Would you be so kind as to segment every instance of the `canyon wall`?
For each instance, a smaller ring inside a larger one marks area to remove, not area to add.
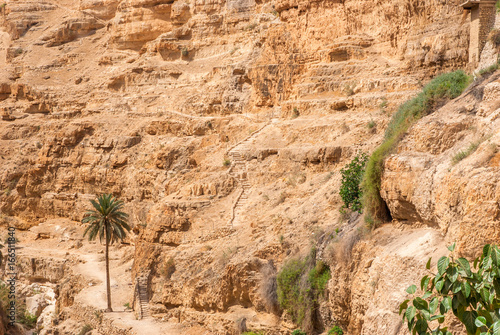
[[[266,283],[280,269],[284,261],[319,245],[320,256],[333,270],[327,293],[321,304],[323,329],[338,324],[353,334],[404,334],[396,309],[408,285],[417,281],[427,257],[445,254],[445,244],[458,241],[460,252],[472,256],[482,242],[495,240],[498,217],[498,155],[493,147],[496,139],[497,80],[495,76],[413,127],[394,155],[386,161],[381,191],[395,221],[374,232],[362,235],[358,216],[344,217],[340,214],[339,171],[358,151],[371,152],[382,140],[385,126],[400,103],[415,95],[428,80],[439,73],[468,67],[469,19],[456,1],[406,0],[373,1],[227,0],[89,0],[9,1],[1,7],[0,58],[0,224],[24,230],[59,216],[79,222],[95,195],[109,192],[125,201],[133,230],[127,242],[136,246],[132,277],[148,274],[151,312],[159,319],[198,324],[215,333],[237,333],[236,324],[245,318],[248,329],[260,329],[272,334],[288,334],[295,327],[286,316],[279,318],[275,301],[265,294]],[[476,154],[452,166],[450,155],[475,140],[481,141]],[[471,234],[480,223],[481,233]]]

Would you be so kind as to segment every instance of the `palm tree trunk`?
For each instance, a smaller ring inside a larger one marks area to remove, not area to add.
[[[106,273],[106,279],[107,299],[107,312],[112,312],[111,299],[110,275],[109,272],[109,243],[107,221],[105,224],[105,253]]]

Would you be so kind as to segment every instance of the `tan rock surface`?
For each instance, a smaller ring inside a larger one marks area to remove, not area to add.
[[[275,303],[262,293],[261,286],[280,269],[285,259],[305,253],[316,242],[335,273],[321,308],[324,327],[338,323],[353,334],[402,334],[396,309],[406,284],[416,281],[428,255],[441,256],[445,244],[457,239],[461,253],[473,254],[476,247],[497,237],[499,156],[492,148],[498,136],[497,79],[416,124],[395,154],[387,160],[382,192],[395,219],[422,224],[411,228],[389,225],[354,247],[349,263],[328,252],[328,239],[338,227],[340,240],[355,230],[356,218],[340,218],[339,171],[359,150],[370,152],[382,140],[384,128],[398,104],[412,96],[435,74],[468,65],[468,26],[457,1],[439,2],[398,0],[382,1],[257,1],[75,0],[21,1],[7,0],[0,14],[0,227],[16,226],[21,238],[20,267],[25,281],[40,280],[57,283],[58,298],[55,310],[61,318],[60,334],[77,334],[87,322],[107,334],[143,333],[234,334],[244,319],[249,330],[260,329],[270,334],[289,334],[294,327],[286,317],[278,318]],[[81,239],[83,228],[78,222],[96,194],[112,193],[125,201],[133,231],[122,247],[113,247],[113,292],[117,309],[130,302],[136,277],[150,272],[148,293],[154,320],[134,321],[131,313],[106,315],[101,323],[93,310],[105,307],[104,297],[102,248]],[[484,135],[488,137],[470,157],[452,167],[450,156]],[[237,147],[242,157],[240,171],[227,152]],[[238,201],[238,226],[230,225]],[[485,229],[472,235],[479,225]]]

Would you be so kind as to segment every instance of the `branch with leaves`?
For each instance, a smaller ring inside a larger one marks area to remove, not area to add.
[[[417,289],[416,285],[411,285],[405,292],[414,295],[413,299],[407,299],[400,306],[399,314],[403,314],[403,320],[407,322],[408,328],[413,334],[426,335],[449,335],[453,334],[445,327],[441,328],[447,313],[451,310],[460,322],[464,324],[468,334],[477,335],[500,335],[500,249],[495,245],[485,245],[481,256],[475,259],[472,266],[466,258],[454,258],[455,243],[448,248],[451,253],[450,257],[441,257],[437,263],[437,273],[432,273],[423,277],[420,282],[421,296],[415,296]],[[431,258],[426,264],[426,268],[430,273]]]

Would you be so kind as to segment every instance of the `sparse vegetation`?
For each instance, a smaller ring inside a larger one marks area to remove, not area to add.
[[[292,113],[291,117],[292,119],[296,118],[300,115],[297,107],[294,107]]]
[[[344,87],[344,92],[345,92],[347,96],[351,96],[355,94],[354,89],[356,85],[355,83],[351,83],[349,84],[345,84]]]
[[[96,319],[99,322],[97,323],[102,323],[103,319],[103,312],[100,310],[95,310],[94,313],[94,315]]]
[[[488,36],[488,40],[496,47],[499,47],[500,45],[500,30],[498,29],[492,29],[489,34]]]
[[[176,270],[175,262],[173,258],[169,258],[166,262],[162,264],[160,271],[160,274],[166,279],[170,279],[172,275]]]
[[[79,333],[79,335],[84,335],[88,333],[93,329],[91,325],[87,324],[85,324],[82,328]]]
[[[362,209],[362,205],[361,201],[362,195],[362,191],[360,187],[368,157],[365,153],[360,152],[354,157],[350,163],[343,168],[341,170],[342,179],[339,193],[344,203],[341,209],[349,208],[353,210],[361,213]]]
[[[305,330],[310,332],[314,330],[314,324],[316,324],[318,302],[320,297],[323,293],[327,283],[330,278],[330,270],[328,266],[321,261],[316,261],[316,249],[312,248],[310,254],[304,259],[294,259],[290,260],[286,263],[278,274],[277,279],[278,290],[277,288],[278,301],[282,309],[286,309],[295,323]]]
[[[24,305],[21,305],[19,309],[20,309],[16,316],[16,321],[21,324],[25,325],[27,328],[31,329],[35,327],[37,322],[37,316],[31,314],[25,309]]]
[[[249,331],[245,332],[243,332],[242,335],[265,335],[261,332]]]
[[[181,53],[182,57],[187,57],[189,54],[189,52],[187,48],[185,46],[183,49],[182,47]]]
[[[250,31],[254,30],[257,26],[257,23],[253,23],[249,24],[248,26],[246,26],[245,30]]]
[[[376,125],[375,121],[371,120],[370,120],[367,125],[367,126],[369,129],[373,129]]]
[[[498,63],[497,61],[496,63],[480,70],[479,70],[478,74],[479,76],[483,76],[494,72],[495,71],[499,69],[500,65],[499,61]]]
[[[372,229],[380,220],[387,219],[387,213],[386,206],[380,195],[380,190],[381,176],[383,168],[383,162],[386,156],[392,151],[411,125],[416,121],[424,116],[429,114],[448,100],[458,97],[468,85],[471,79],[461,70],[441,75],[437,77],[424,87],[422,92],[416,97],[401,105],[398,110],[393,116],[386,130],[384,141],[372,154],[367,163],[365,172],[361,186],[363,194],[363,204],[366,209],[365,221]]]
[[[469,143],[471,144],[464,150],[461,150],[453,156],[452,160],[452,164],[455,165],[459,162],[467,157],[477,150],[478,146],[480,145],[480,141],[476,141],[476,142]]]
[[[344,333],[342,329],[338,326],[336,326],[332,327],[328,332],[328,335],[343,335]]]
[[[127,304],[126,302],[123,306],[127,309],[125,310],[129,310],[133,308],[129,305],[131,304],[127,302]]]
[[[223,160],[223,166],[227,166],[226,167],[230,165],[231,163],[230,159],[226,158]]]
[[[299,329],[297,329],[293,331],[292,334],[293,335],[307,335],[307,333]]]

